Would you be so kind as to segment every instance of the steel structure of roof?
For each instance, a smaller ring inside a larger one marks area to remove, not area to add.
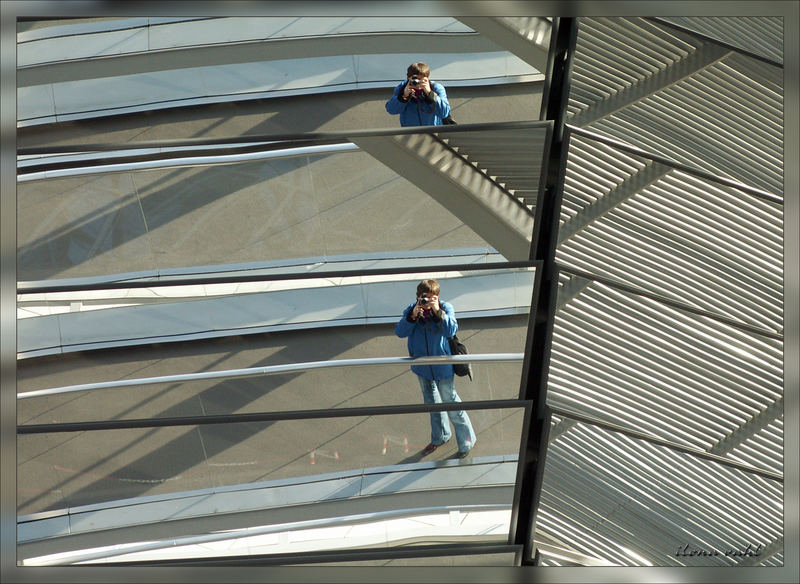
[[[568,105],[569,142],[556,260],[561,270],[559,303],[554,322],[547,400],[555,421],[574,420],[548,448],[536,533],[556,539],[565,547],[616,565],[684,566],[753,564],[754,556],[745,552],[750,543],[762,566],[783,564],[783,283],[782,22],[773,18],[712,19],[579,18]],[[560,565],[558,558],[543,556],[544,565]],[[698,458],[699,453],[717,454],[718,460]],[[725,468],[728,460],[742,464],[737,469]]]

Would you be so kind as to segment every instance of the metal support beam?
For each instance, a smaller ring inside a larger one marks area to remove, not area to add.
[[[561,226],[558,235],[558,244],[562,243],[605,215],[624,202],[667,174],[671,169],[664,165],[648,161],[646,166],[628,178],[608,193]]]
[[[645,432],[620,425],[558,407],[553,407],[551,413],[561,417],[565,420],[569,419],[623,435],[652,444],[663,447],[731,468],[782,483],[784,482],[784,476],[779,473],[769,470],[756,467],[746,463],[739,462],[733,459],[681,444]]]
[[[569,418],[563,418],[560,422],[556,424],[550,429],[548,438],[548,442],[551,443],[555,442],[559,437],[566,433],[572,428],[578,424],[576,420]]]
[[[463,222],[508,259],[512,261],[528,260],[533,228],[533,214],[522,202],[455,152],[440,139],[433,135],[420,133],[412,135],[361,137],[352,137],[352,141],[364,151],[393,170],[401,176],[412,177],[411,182],[430,196]]]
[[[542,268],[537,271],[537,286],[534,291],[522,375],[520,398],[532,403],[530,424],[523,438],[519,468],[517,517],[512,519],[514,544],[523,546],[522,565],[535,565],[534,535],[546,455],[551,414],[546,403],[547,379],[554,317],[558,293],[558,270],[555,260],[563,185],[568,148],[565,132],[565,123],[569,93],[571,64],[577,38],[577,20],[573,18],[559,18],[554,21],[550,49],[546,90],[543,94],[542,117],[554,123],[539,200],[536,206],[535,228],[530,257],[542,262]]]
[[[711,454],[723,455],[728,453],[743,443],[751,438],[759,431],[766,427],[784,413],[784,398],[782,397],[777,400],[755,415],[733,431],[721,439],[708,450]]]
[[[455,411],[461,410],[522,409],[518,400],[492,400],[490,401],[474,401],[427,403],[407,405],[376,406],[314,410],[270,411],[266,412],[207,415],[129,419],[101,420],[76,422],[33,424],[18,425],[16,429],[17,435],[86,432],[91,431],[214,425],[225,424],[272,422],[295,420],[339,418]]]
[[[567,276],[563,283],[558,295],[557,302],[557,310],[559,310],[565,306],[568,302],[579,295],[592,284],[591,280],[578,276]]]
[[[460,16],[458,20],[492,41],[505,48],[541,72],[545,72],[548,62],[548,52],[551,34],[551,23],[548,19],[540,17],[474,17]]]
[[[630,86],[608,98],[593,104],[587,109],[573,116],[570,120],[570,124],[580,127],[585,127],[603,118],[611,115],[629,106],[687,78],[716,63],[726,56],[730,54],[730,51],[717,45],[705,44],[685,58],[662,70],[658,73]]]

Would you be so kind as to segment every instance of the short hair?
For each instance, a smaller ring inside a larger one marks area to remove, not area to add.
[[[407,76],[410,77],[414,76],[429,77],[430,75],[430,69],[428,65],[423,62],[415,62],[410,65],[407,70]]]
[[[417,287],[417,296],[421,296],[425,294],[439,295],[440,291],[440,286],[438,282],[434,279],[425,279],[420,282]]]

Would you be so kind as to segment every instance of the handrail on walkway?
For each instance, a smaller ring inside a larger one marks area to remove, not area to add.
[[[452,363],[501,362],[522,362],[524,353],[492,353],[431,357],[394,357],[347,359],[305,362],[227,370],[160,376],[81,384],[24,392],[17,395],[17,400],[75,392],[108,389],[164,383],[171,383],[213,379],[222,379],[266,375],[271,375],[339,367],[366,366],[395,364],[426,365],[438,365]]]

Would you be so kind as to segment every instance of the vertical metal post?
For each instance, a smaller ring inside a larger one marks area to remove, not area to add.
[[[540,262],[541,277],[537,279],[539,286],[533,295],[519,398],[532,401],[530,424],[522,445],[519,474],[519,498],[513,543],[523,547],[522,565],[537,565],[538,555],[532,547],[549,434],[550,413],[546,403],[547,380],[553,324],[557,299],[558,273],[555,257],[568,144],[564,131],[569,93],[571,63],[577,37],[577,22],[575,18],[556,18],[553,23],[546,84],[542,98],[542,118],[553,121],[544,179],[536,209],[534,230],[530,259]]]

